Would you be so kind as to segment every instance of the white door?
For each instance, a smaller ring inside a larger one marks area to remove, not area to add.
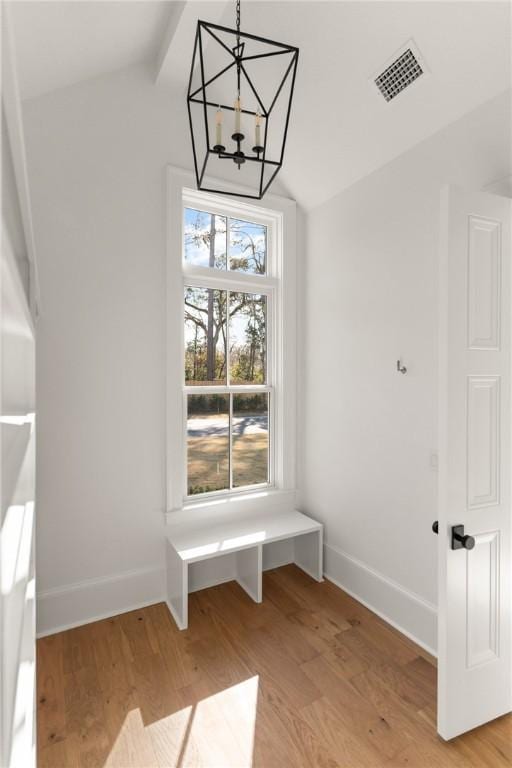
[[[512,710],[511,585],[511,539],[512,535],[510,487],[511,357],[511,201],[506,198],[449,187],[443,191],[441,208],[440,311],[440,375],[439,516],[438,733],[447,740]],[[464,525],[464,532],[455,530],[459,538],[453,536],[453,526]]]

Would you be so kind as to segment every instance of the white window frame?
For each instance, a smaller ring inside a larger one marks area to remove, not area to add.
[[[168,516],[179,510],[191,511],[205,504],[213,504],[233,500],[241,503],[256,498],[295,491],[296,354],[296,206],[294,201],[282,197],[267,195],[263,201],[249,201],[195,190],[192,173],[168,166],[167,185],[167,447],[166,463]],[[217,393],[270,391],[270,406],[269,483],[187,496],[186,398],[188,394]],[[267,298],[267,379],[265,385],[201,386],[186,387],[184,377],[185,348],[183,326],[183,305],[184,289],[187,285],[264,294]],[[186,207],[234,218],[264,224],[267,228],[267,272],[265,276],[234,271],[199,267],[184,261],[183,234],[184,211]]]

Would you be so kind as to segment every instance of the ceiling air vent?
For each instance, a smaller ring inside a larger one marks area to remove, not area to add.
[[[387,102],[391,101],[394,98],[424,73],[424,69],[411,47],[407,46],[403,52],[393,61],[388,65],[382,73],[375,77],[374,81],[379,90]]]

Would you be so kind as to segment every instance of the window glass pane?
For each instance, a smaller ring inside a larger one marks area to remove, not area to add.
[[[185,261],[196,266],[226,269],[226,217],[219,216],[189,208],[185,208],[184,221],[184,243]]]
[[[230,356],[230,384],[264,384],[266,379],[266,296],[239,292],[231,292],[229,300],[229,334]]]
[[[187,482],[189,495],[209,492],[229,488],[229,395],[190,395],[187,399]]]
[[[184,312],[185,324],[185,379],[187,385],[226,384],[226,292],[215,289],[210,289],[191,287],[186,287]]]
[[[233,395],[233,420],[232,424],[233,436],[232,456],[233,466],[233,487],[246,486],[268,482],[269,427],[268,412],[268,395],[264,393],[245,393]]]
[[[267,229],[265,225],[251,223],[236,219],[229,219],[229,269],[231,270],[266,275],[266,253]]]

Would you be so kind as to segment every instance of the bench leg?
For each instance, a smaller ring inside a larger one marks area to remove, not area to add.
[[[323,529],[318,529],[320,530],[298,536],[294,540],[295,555],[294,560],[296,565],[313,578],[319,582],[323,581]]]
[[[256,547],[242,550],[236,553],[236,567],[237,575],[236,580],[240,585],[255,602],[260,603],[262,600],[262,545]]]
[[[182,561],[170,543],[167,541],[167,605],[179,629],[183,630],[188,628],[188,565]]]

